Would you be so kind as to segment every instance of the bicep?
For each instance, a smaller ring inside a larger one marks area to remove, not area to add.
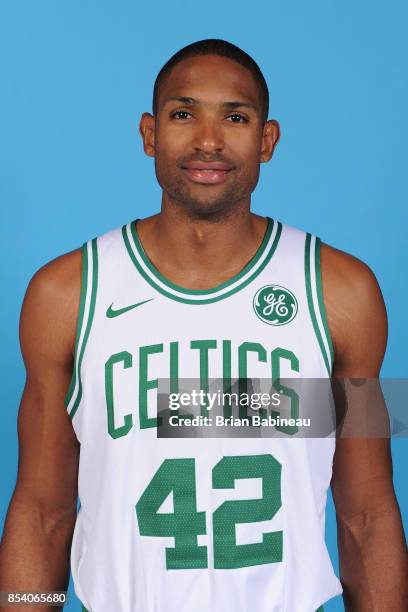
[[[46,512],[58,512],[75,504],[77,495],[77,472],[79,453],[79,446],[69,417],[64,406],[64,391],[67,381],[66,373],[52,367],[49,371],[51,378],[46,384],[28,378],[24,390],[18,418],[19,457],[17,485],[15,494],[27,496]]]

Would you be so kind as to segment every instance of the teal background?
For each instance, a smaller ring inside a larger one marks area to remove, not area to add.
[[[18,343],[18,318],[24,292],[33,273],[48,260],[81,245],[83,241],[133,219],[158,211],[161,191],[155,180],[153,162],[143,154],[137,125],[142,111],[150,110],[153,81],[160,67],[179,48],[200,38],[219,37],[232,41],[251,54],[263,70],[270,88],[270,116],[280,121],[282,135],[272,162],[262,168],[260,183],[253,196],[253,210],[320,235],[323,241],[357,256],[372,266],[382,288],[389,313],[390,329],[388,349],[382,371],[384,377],[407,377],[407,365],[404,351],[408,338],[406,319],[407,212],[406,145],[408,139],[406,59],[408,55],[406,28],[408,5],[401,0],[284,2],[258,0],[220,4],[213,0],[201,4],[175,0],[150,4],[133,1],[58,0],[0,0],[0,183],[2,316],[0,320],[2,341],[1,362],[2,407],[0,461],[0,521],[1,525],[15,481],[17,462],[16,414],[24,382],[24,371]],[[406,522],[408,503],[408,488],[404,479],[408,457],[408,445],[406,439],[393,441],[395,486]],[[337,569],[335,521],[331,500],[327,517],[327,543]],[[344,610],[340,597],[325,605],[326,612]],[[73,591],[67,610],[80,610]]]

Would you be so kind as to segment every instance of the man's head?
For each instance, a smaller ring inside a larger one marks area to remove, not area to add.
[[[191,44],[180,50],[163,66],[156,79],[153,95],[153,115],[144,112],[140,124],[146,154],[155,157],[156,175],[167,200],[186,209],[191,216],[217,219],[230,211],[239,203],[250,200],[250,194],[255,189],[259,176],[259,164],[270,160],[279,136],[279,127],[276,121],[267,121],[269,99],[268,90],[264,77],[254,60],[242,50],[226,41],[210,39]]]

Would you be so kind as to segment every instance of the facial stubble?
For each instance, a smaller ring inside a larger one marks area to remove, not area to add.
[[[189,218],[217,221],[229,216],[247,199],[255,188],[259,178],[259,164],[256,168],[256,172],[251,173],[237,172],[237,168],[232,173],[237,176],[228,177],[225,183],[220,185],[198,184],[197,189],[200,193],[191,193],[194,189],[188,179],[179,174],[183,171],[178,170],[173,174],[170,181],[166,173],[162,174],[155,158],[155,163],[157,179],[163,190],[174,205],[180,207]]]

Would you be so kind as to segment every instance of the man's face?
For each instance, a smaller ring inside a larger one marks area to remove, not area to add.
[[[164,197],[183,207],[194,217],[216,218],[230,211],[237,203],[249,198],[258,181],[260,162],[269,160],[279,136],[279,128],[276,122],[263,123],[261,101],[257,84],[251,73],[244,67],[230,59],[213,55],[185,59],[176,65],[161,87],[155,118],[145,112],[142,118],[140,128],[144,140],[145,152],[155,157],[155,168],[158,181],[164,192]]]

